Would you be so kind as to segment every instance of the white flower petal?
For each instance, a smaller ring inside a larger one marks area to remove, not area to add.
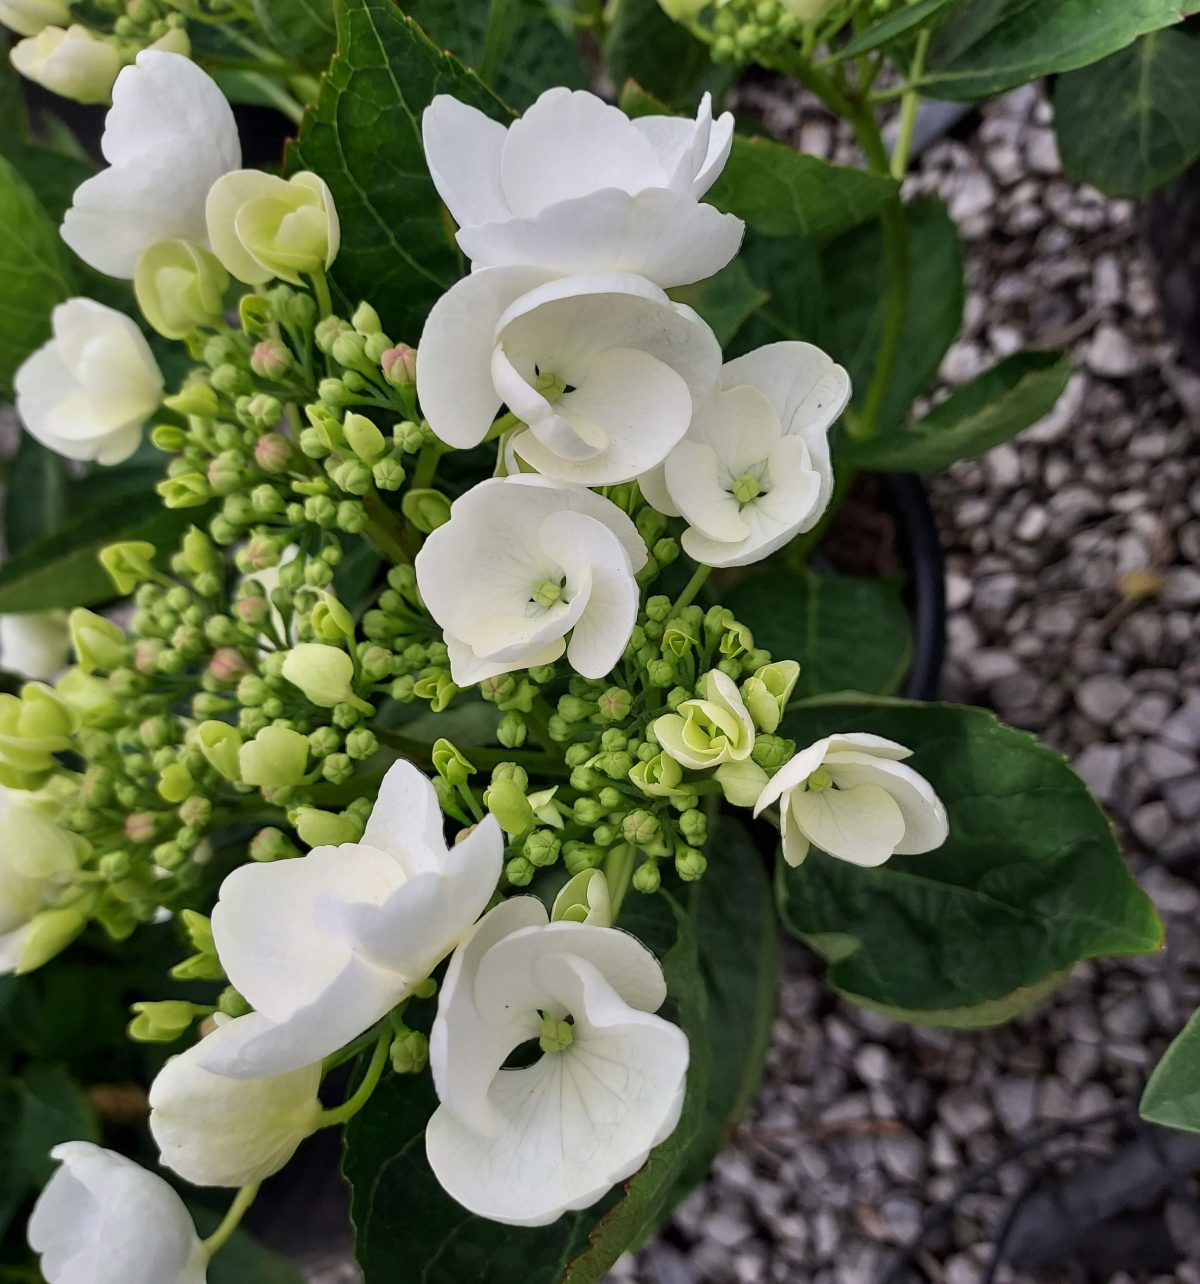
[[[690,526],[707,539],[724,544],[737,544],[748,537],[750,530],[742,515],[740,505],[724,484],[727,479],[716,452],[710,447],[691,440],[684,440],[670,453],[664,466],[664,475],[668,491],[679,510]]]
[[[861,784],[848,789],[798,790],[792,793],[790,803],[792,817],[811,843],[830,855],[864,867],[879,866],[893,855],[905,829],[903,813],[888,791],[872,784]]]
[[[383,779],[361,839],[362,845],[387,853],[396,859],[410,876],[429,865],[424,862],[415,865],[410,859],[414,837],[432,853],[445,853],[444,819],[435,789],[429,779],[410,763],[402,760],[392,764]]]
[[[852,787],[859,784],[874,784],[886,790],[898,806],[904,818],[905,830],[902,839],[896,844],[896,854],[918,854],[930,851],[942,845],[949,834],[948,818],[943,803],[927,780],[905,764],[877,755],[835,750],[826,757],[827,765],[836,782],[843,787]]]
[[[507,133],[506,128],[478,110],[447,95],[436,95],[422,115],[422,137],[427,163],[436,188],[457,223],[465,228],[510,217],[511,211],[504,196],[500,173],[501,157]]]

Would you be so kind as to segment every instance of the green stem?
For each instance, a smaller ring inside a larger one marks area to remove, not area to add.
[[[634,866],[635,849],[627,844],[620,844],[609,851],[604,862],[604,872],[610,896],[612,921],[616,923],[626,894],[630,885]]]
[[[411,489],[424,489],[430,486],[434,478],[442,451],[437,442],[428,442],[421,449],[411,483]]]
[[[520,426],[524,423],[515,413],[510,411],[494,422],[489,429],[484,439],[485,442],[493,440]]]
[[[483,47],[478,68],[479,76],[487,86],[493,84],[511,40],[515,25],[513,19],[515,15],[511,10],[510,0],[490,0]]]
[[[312,274],[311,278],[315,295],[318,303],[319,313],[322,318],[332,315],[333,307],[328,282],[324,272],[318,271]]]
[[[701,564],[696,569],[686,585],[672,606],[671,615],[676,615],[692,603],[711,573],[712,568]]]
[[[258,1192],[260,1183],[256,1182],[241,1188],[233,1200],[224,1217],[214,1232],[204,1240],[202,1246],[206,1259],[211,1259],[215,1253],[221,1249],[235,1232]]]
[[[530,710],[524,714],[525,721],[532,730],[535,736],[549,756],[555,753],[555,743],[549,733],[549,720],[553,712],[544,697],[538,696],[533,697]]]
[[[902,99],[900,122],[891,160],[891,174],[898,181],[902,181],[907,172],[919,98],[919,94],[914,85],[921,79],[931,34],[927,28],[918,34],[908,80],[908,88]]]
[[[342,1105],[322,1112],[319,1118],[318,1127],[340,1126],[346,1123],[366,1105],[381,1079],[387,1060],[392,1037],[391,1028],[385,1028],[378,1037],[372,1056],[362,1080],[356,1090]]]
[[[403,528],[393,512],[384,503],[377,492],[373,489],[362,496],[368,515],[368,520],[362,534],[386,557],[397,565],[411,564],[412,559],[403,543]]]
[[[255,71],[249,71],[244,74],[276,108],[279,112],[297,126],[301,123],[305,110],[304,106],[277,81],[278,72],[267,74]]]

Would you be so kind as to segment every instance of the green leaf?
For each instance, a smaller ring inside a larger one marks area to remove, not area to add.
[[[736,138],[727,164],[706,199],[721,210],[736,214],[758,231],[773,237],[797,236],[829,240],[877,216],[895,196],[899,186],[893,179],[876,176],[854,167],[834,165],[783,144],[764,139]]]
[[[335,25],[331,0],[251,0],[254,13],[271,49],[311,70],[324,70],[336,43]]]
[[[29,544],[52,534],[60,526],[69,509],[68,479],[63,459],[26,434],[22,434],[16,455],[13,459],[5,488],[4,507],[4,532],[7,551],[10,557]]]
[[[1113,197],[1143,198],[1181,173],[1200,157],[1200,97],[1195,90],[1200,81],[1200,39],[1185,30],[1151,32],[1131,45],[1093,65],[1057,78],[1054,89],[1054,117],[1064,168],[1074,178],[1091,184]]]
[[[100,549],[120,540],[148,540],[158,548],[160,565],[164,566],[182,531],[192,522],[202,521],[207,509],[165,509],[159,496],[151,491],[109,503],[82,514],[48,537],[29,545],[0,568],[0,614],[90,605],[114,598],[113,586],[97,560]]]
[[[942,16],[942,11],[958,0],[916,0],[915,3],[903,4],[895,8],[881,20],[866,28],[833,51],[831,56],[834,61],[842,61],[884,48]]]
[[[208,1264],[206,1279],[207,1284],[303,1284],[308,1277],[299,1265],[265,1248],[247,1230],[239,1228]],[[200,1237],[210,1235],[219,1225],[224,1210],[188,1201]]]
[[[749,229],[737,261],[745,266],[754,284],[766,292],[768,298],[736,335],[727,356],[731,358],[768,343],[784,339],[796,339],[819,343],[828,314],[822,249],[813,241],[800,238],[771,238]]]
[[[828,734],[850,730],[879,734],[913,749],[908,764],[929,781],[947,806],[951,835],[942,847],[927,854],[895,857],[881,867],[868,870],[814,851],[798,869],[779,866],[779,908],[788,927],[828,961],[830,982],[850,999],[890,1015],[927,1024],[970,1026],[1005,1019],[1044,994],[1077,962],[1102,955],[1150,953],[1162,947],[1162,927],[1150,901],[1132,880],[1122,860],[1109,822],[1063,757],[982,710],[946,705],[829,699],[792,708],[782,728],[803,747]]]
[[[0,397],[11,391],[13,375],[23,360],[50,336],[50,311],[71,294],[59,252],[57,233],[31,190],[8,161],[0,156]]]
[[[440,1190],[425,1160],[423,1132],[437,1099],[427,1078],[387,1078],[348,1130],[345,1172],[351,1184],[358,1258],[368,1284],[472,1280],[481,1284],[596,1284],[622,1252],[643,1238],[708,1167],[755,1090],[765,1058],[775,1001],[778,940],[768,883],[760,855],[738,824],[722,820],[706,878],[686,888],[681,904],[663,894],[642,898],[632,892],[620,923],[654,950],[663,963],[670,997],[663,1015],[682,1024],[692,1043],[687,1096],[679,1125],[636,1175],[593,1206],[538,1230],[507,1227],[471,1216]]]
[[[718,102],[734,74],[732,66],[721,68],[713,65],[707,46],[666,15],[657,0],[621,0],[605,39],[602,51],[605,65],[614,84],[622,85],[628,80],[634,80],[648,93],[672,108],[693,114],[703,90],[711,90]]]
[[[1140,1104],[1142,1118],[1154,1123],[1191,1132],[1200,1132],[1200,1009],[1192,1016],[1183,1030],[1170,1045],[1150,1077]]]
[[[101,1141],[100,1121],[83,1087],[62,1067],[35,1064],[27,1066],[21,1076],[22,1104],[19,1134],[20,1140],[20,1161],[31,1189],[43,1186],[56,1166],[49,1156],[50,1150],[59,1143],[72,1140]]]
[[[11,147],[0,147],[1,151],[37,198],[47,216],[57,225],[70,205],[76,188],[95,173],[95,167],[82,157],[15,141]]]
[[[896,581],[853,577],[804,569],[798,574],[778,568],[764,571],[736,585],[725,597],[725,605],[752,630],[756,644],[770,651],[776,659],[796,659],[802,667],[794,698],[849,691],[888,696],[899,690],[912,658],[911,624]]]
[[[974,457],[1009,439],[1047,415],[1063,392],[1071,375],[1070,354],[1051,352],[1026,352],[1013,354],[957,390],[920,421],[869,440],[849,443],[844,453],[856,466],[878,470],[930,472],[944,469],[957,460]]]
[[[699,283],[675,289],[671,293],[674,300],[688,305],[695,309],[714,332],[722,347],[729,342],[745,323],[770,297],[769,293],[754,282],[741,259],[736,258],[714,275]]]
[[[495,75],[487,79],[502,99],[520,111],[528,107],[544,90],[556,86],[587,89],[589,82],[577,36],[561,27],[538,0],[499,0],[505,7],[503,24],[506,29]],[[401,6],[436,43],[482,75],[490,14],[497,3],[483,0],[402,0]]]
[[[929,97],[969,100],[990,97],[1047,74],[1077,70],[1124,48],[1139,36],[1175,24],[1197,7],[1190,0],[968,0],[934,36],[920,90]]]
[[[910,288],[898,355],[879,416],[881,433],[903,422],[915,398],[929,387],[948,348],[961,328],[964,302],[963,249],[955,226],[942,201],[928,197],[909,206],[905,211],[910,230]],[[826,298],[831,301],[817,342],[850,371],[857,404],[864,398],[873,373],[884,320],[888,273],[879,224],[872,224],[848,234],[827,247],[821,259]]]
[[[338,0],[338,54],[323,81],[317,102],[305,116],[297,143],[288,148],[287,167],[290,172],[308,168],[324,178],[333,193],[342,229],[342,247],[331,275],[344,301],[372,300],[392,337],[415,343],[430,307],[462,275],[463,265],[452,230],[426,167],[420,133],[420,114],[436,94],[447,93],[502,120],[507,115],[503,104],[455,59],[441,52],[390,0]]]

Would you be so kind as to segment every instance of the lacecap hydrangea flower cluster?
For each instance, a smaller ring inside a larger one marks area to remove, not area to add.
[[[137,449],[145,425],[170,462],[159,490],[166,507],[195,515],[175,550],[117,543],[101,558],[117,592],[133,596],[124,620],[80,609],[13,639],[34,680],[0,700],[0,779],[9,841],[0,857],[0,960],[28,972],[96,925],[117,939],[169,912],[188,941],[173,976],[212,983],[211,1005],[163,997],[135,1005],[134,1038],[189,1041],[152,1084],[150,1126],[165,1165],[190,1183],[240,1188],[224,1227],[201,1243],[180,1200],[161,1179],[98,1147],[71,1142],[29,1225],[48,1280],[63,1280],[104,1241],[119,1245],[127,1281],[197,1281],[258,1187],[314,1129],[346,1123],[387,1073],[431,1073],[440,1103],[425,1133],[429,1163],[448,1193],[479,1216],[530,1227],[588,1205],[638,1168],[678,1122],[690,1060],[686,1035],[658,1013],[667,995],[661,962],[618,923],[626,898],[704,876],[710,817],[720,800],[775,819],[790,864],[813,847],[864,866],[935,848],[946,838],[945,809],[898,744],[851,730],[800,749],[779,733],[800,666],[766,654],[727,609],[695,603],[710,569],[754,563],[818,523],[833,490],[827,434],[850,397],[847,373],[810,344],[776,343],[726,363],[706,322],[666,292],[715,274],[737,254],[743,225],[702,200],[730,154],[732,118],[629,118],[590,94],[555,88],[507,127],[443,96],[423,116],[427,162],[473,269],[435,304],[415,349],[390,338],[370,303],[338,315],[327,276],[341,242],[333,196],[318,175],[242,171],[234,118],[214,82],[184,57],[152,49],[118,75],[103,144],[109,167],[79,187],[61,229],[70,247],[97,270],[132,281],[145,323],[185,346],[196,366],[172,396],[138,324],[87,298],[57,308],[52,339],[17,375],[18,413],[37,440],[71,458],[116,464]],[[324,1072],[361,1052],[365,1066],[352,1096],[330,1109],[317,1099]],[[672,598],[655,585],[682,553],[696,570]],[[429,1037],[405,1022],[409,1006],[437,999]]]

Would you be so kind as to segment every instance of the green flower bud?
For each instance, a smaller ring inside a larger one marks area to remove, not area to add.
[[[219,179],[209,194],[207,210],[209,234],[215,255],[234,277],[254,286],[276,276],[295,285],[301,284],[301,275],[327,271],[338,251],[340,236],[332,195],[322,179],[306,171],[285,180],[256,170],[235,170]]]
[[[302,841],[310,847],[333,846],[356,842],[361,838],[363,826],[356,816],[346,812],[338,813],[305,806],[297,809],[290,814],[289,818]]]
[[[314,634],[323,642],[334,643],[354,636],[355,626],[353,617],[334,595],[328,592],[322,592],[312,610],[310,620]]]
[[[526,721],[522,715],[513,710],[503,715],[498,725],[496,734],[500,744],[504,747],[512,749],[518,748],[526,742],[528,731]]]
[[[584,923],[602,927],[612,927],[612,907],[607,881],[598,869],[585,869],[572,876],[559,892],[552,906],[551,920]]]
[[[653,842],[660,832],[660,823],[655,815],[643,809],[639,809],[629,813],[622,819],[622,832],[627,842],[638,846]]]
[[[271,725],[261,729],[253,740],[242,745],[238,756],[242,780],[249,785],[280,787],[298,784],[303,779],[307,767],[308,741],[303,734],[287,727]]]
[[[130,1009],[136,1014],[128,1027],[128,1037],[139,1042],[174,1042],[190,1029],[197,1015],[205,1011],[186,1001],[135,1002]]]
[[[590,716],[596,706],[574,695],[567,693],[560,697],[557,703],[557,711],[560,717],[569,723],[579,722]]]
[[[597,710],[602,718],[615,722],[620,722],[627,718],[632,710],[633,700],[631,693],[624,688],[612,686],[605,689],[598,698],[597,705]]]
[[[604,852],[597,846],[573,840],[563,844],[562,854],[565,867],[571,875],[576,875],[584,871],[596,868],[604,858]]]
[[[634,759],[628,752],[605,752],[597,755],[593,762],[594,767],[612,780],[621,780],[625,778],[633,767]]]
[[[400,1074],[413,1074],[422,1072],[427,1064],[429,1052],[428,1038],[422,1033],[412,1030],[406,1030],[397,1034],[390,1047],[389,1054],[393,1070]]]
[[[417,530],[423,533],[430,533],[450,520],[451,501],[439,491],[429,488],[410,490],[405,494],[401,507],[406,520]]]
[[[195,786],[195,782],[185,766],[177,762],[163,770],[158,786],[158,793],[168,803],[180,803],[189,795]]]
[[[184,429],[174,424],[163,423],[155,425],[151,430],[150,439],[153,445],[162,452],[174,454],[183,450],[187,444],[188,436]]]
[[[680,831],[691,846],[702,847],[707,839],[707,818],[702,811],[691,809],[682,813],[679,818]]]
[[[333,753],[324,759],[322,766],[322,775],[324,779],[333,784],[340,784],[350,779],[354,773],[354,762],[346,753]]]
[[[364,727],[359,727],[349,732],[346,738],[346,752],[353,760],[364,761],[372,757],[378,750],[379,746],[378,739],[372,731]]]
[[[475,769],[468,759],[447,739],[441,738],[434,742],[431,753],[432,765],[441,777],[449,784],[455,787],[465,784]]]
[[[549,830],[537,829],[528,835],[523,846],[523,852],[526,859],[538,867],[549,866],[557,860],[561,847],[561,840]]]
[[[324,708],[331,708],[340,703],[348,703],[366,712],[373,712],[370,706],[356,697],[353,691],[354,666],[350,656],[338,647],[317,643],[302,643],[292,648],[287,654],[282,666],[282,676],[301,690],[311,703]]]
[[[521,786],[511,779],[503,779],[492,784],[484,793],[483,801],[491,814],[495,816],[505,832],[512,836],[520,836],[534,824],[533,810]]]
[[[194,733],[196,743],[207,761],[224,779],[234,782],[241,781],[239,760],[243,741],[238,731],[227,723],[211,720],[200,724]]]
[[[756,723],[763,732],[772,733],[777,729],[800,672],[800,665],[791,659],[764,665],[744,682],[741,689],[744,701]]]
[[[416,351],[404,343],[383,352],[380,359],[380,366],[386,380],[392,386],[398,389],[411,388],[415,382]]]
[[[118,593],[123,596],[130,594],[140,584],[155,577],[157,573],[153,565],[156,550],[153,544],[143,541],[126,541],[106,546],[99,552],[99,559]]]
[[[610,810],[602,805],[597,799],[590,797],[581,797],[574,802],[572,810],[572,818],[581,825],[590,826],[596,824]]]
[[[139,307],[153,329],[169,339],[182,339],[195,329],[215,325],[221,318],[222,300],[230,279],[215,257],[206,250],[185,240],[169,240],[153,244],[142,253],[135,268],[134,289]]]
[[[65,907],[44,910],[34,915],[25,927],[17,964],[14,970],[16,975],[24,975],[37,969],[55,957],[78,937],[86,925],[86,918],[77,908]]]
[[[532,880],[535,870],[533,864],[523,856],[517,856],[507,862],[505,869],[505,875],[510,884],[514,886],[527,886]]]
[[[252,859],[262,864],[280,860],[292,859],[300,854],[294,843],[277,827],[264,827],[255,834],[249,845],[249,852]]]
[[[564,758],[567,767],[572,769],[585,766],[596,751],[595,743],[585,743],[570,744],[565,751]]]
[[[334,339],[331,350],[331,354],[335,362],[352,370],[366,366],[365,353],[365,341],[362,335],[346,329]]]
[[[680,845],[677,849],[675,855],[675,868],[680,878],[685,882],[697,881],[703,874],[707,867],[707,860],[703,853],[696,849]]]
[[[659,688],[669,687],[675,680],[677,671],[674,663],[664,658],[650,659],[646,667],[646,675],[650,685]]]
[[[192,472],[157,483],[155,488],[167,508],[176,509],[202,506],[211,498],[211,492],[207,481],[204,476],[197,472]]]
[[[118,667],[124,662],[127,646],[124,632],[116,623],[85,608],[75,608],[67,618],[72,644],[78,659],[80,669],[86,674],[91,674],[97,670],[109,671]]]
[[[769,773],[774,773],[795,754],[795,741],[772,735],[761,735],[756,738],[751,757],[755,763]]]
[[[634,889],[643,894],[652,894],[658,891],[661,885],[661,876],[657,861],[653,859],[646,859],[634,871],[631,882]]]
[[[433,712],[442,712],[460,690],[446,671],[440,671],[420,678],[414,685],[414,693],[417,698],[429,701]]]
[[[386,443],[383,433],[367,416],[356,413],[348,413],[343,423],[343,430],[347,443],[357,456],[366,463],[373,463],[385,451]]]
[[[192,381],[177,393],[164,398],[164,406],[181,415],[203,419],[214,419],[220,412],[220,400],[213,388],[206,383],[199,381]]]

